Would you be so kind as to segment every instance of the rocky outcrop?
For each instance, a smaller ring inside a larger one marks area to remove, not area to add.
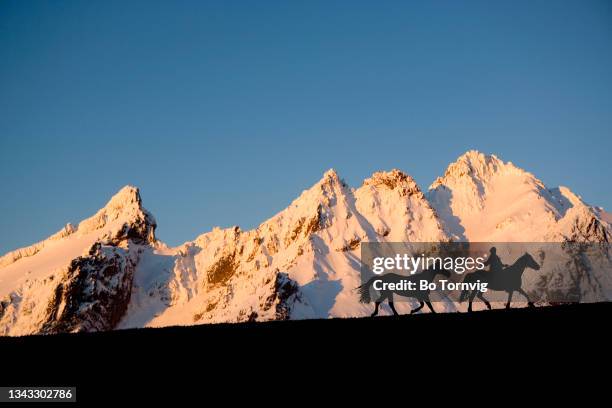
[[[363,184],[367,186],[374,186],[372,187],[384,186],[391,190],[398,190],[401,196],[417,194],[422,197],[423,194],[414,179],[405,173],[394,168],[391,172],[375,172],[370,178],[365,180]]]
[[[264,307],[264,311],[274,308],[275,314],[275,320],[286,320],[290,318],[291,314],[291,309],[299,295],[299,285],[289,277],[286,273],[279,272],[275,274],[274,286],[274,290],[270,296],[266,300]]]
[[[96,243],[91,249],[88,255],[74,259],[59,280],[46,307],[47,316],[39,332],[47,334],[66,332],[95,331],[100,331],[113,329],[126,311],[130,298],[134,270],[138,258],[128,250],[111,246],[106,246]]]
[[[608,226],[602,221],[594,215],[589,212],[583,212],[581,216],[577,216],[574,221],[567,239],[570,241],[579,242],[591,242],[610,243],[610,231]]]

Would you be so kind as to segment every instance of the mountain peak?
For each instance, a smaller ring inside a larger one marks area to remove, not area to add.
[[[455,162],[451,164],[447,170],[452,168],[469,172],[470,174],[481,175],[497,171],[507,165],[494,154],[486,154],[476,150],[469,150],[458,158]],[[507,164],[511,165],[513,164],[509,163]]]
[[[335,169],[331,168],[325,172],[322,177],[321,182],[326,183],[332,182],[336,182],[341,183],[342,181]]]
[[[150,242],[155,242],[154,231],[156,227],[156,222],[154,217],[147,210],[143,208],[139,189],[131,185],[126,185],[115,194],[111,198],[104,207],[99,210],[95,215],[79,223],[77,230],[81,233],[86,233],[92,231],[101,229],[116,223],[123,225],[128,227],[121,227],[126,236],[139,239]],[[132,232],[127,235],[126,228]],[[133,231],[138,231],[138,234],[134,235]]]
[[[385,186],[392,190],[393,190],[399,187],[403,189],[406,193],[421,193],[420,189],[415,181],[412,177],[398,169],[394,169],[390,171],[375,172],[370,178],[364,180],[363,185],[376,186]]]
[[[499,158],[494,154],[487,154],[475,149],[470,149],[464,153],[460,156],[459,156],[458,160],[465,159],[480,161],[490,160],[491,159],[495,159],[499,160]]]
[[[69,223],[57,232],[43,240],[29,246],[14,250],[0,257],[0,267],[11,264],[23,258],[34,256],[47,246],[57,243],[70,236],[78,235],[77,239],[87,236],[85,240],[91,244],[96,240],[104,240],[111,236],[120,237],[124,236],[138,241],[152,243],[157,242],[154,233],[156,226],[155,217],[142,207],[142,202],[138,188],[130,185],[126,185],[110,198],[107,204],[90,217],[83,220],[76,226]],[[93,240],[92,243],[86,240]]]
[[[323,177],[326,178],[328,177],[333,178],[338,178],[338,175],[335,169],[334,168],[330,168],[324,173]]]
[[[505,162],[493,154],[485,154],[476,150],[469,150],[448,166],[445,172],[444,176],[437,178],[429,188],[434,189],[442,185],[447,185],[452,180],[456,180],[468,178],[474,181],[482,182],[491,179],[494,175],[503,173],[531,175],[529,173],[517,167],[511,162]]]
[[[123,208],[130,205],[137,205],[139,208],[142,204],[142,202],[139,189],[136,187],[131,185],[127,185],[122,188],[114,195],[113,195],[109,201],[105,206],[105,208]]]
[[[322,177],[319,181],[314,187],[318,186],[321,190],[325,190],[337,188],[348,187],[344,180],[339,176],[335,169],[331,168],[325,172]]]

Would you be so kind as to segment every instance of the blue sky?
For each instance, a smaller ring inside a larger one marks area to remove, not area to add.
[[[457,157],[470,148],[494,153],[532,172],[550,186],[565,184],[591,203],[612,209],[610,150],[612,146],[612,3],[605,1],[401,1],[397,2],[321,1],[118,2],[108,1],[2,1],[0,8],[0,172],[2,176],[0,208],[0,253],[38,241],[70,223],[91,215],[125,184],[140,186],[145,206],[158,217],[160,238],[171,244],[183,243],[217,225],[250,228],[278,212],[332,167],[353,186],[377,170],[399,168],[409,173],[425,188]]]

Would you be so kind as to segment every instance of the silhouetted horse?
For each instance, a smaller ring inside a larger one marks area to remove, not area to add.
[[[430,290],[421,290],[419,284],[421,280],[425,280],[431,284],[436,275],[440,274],[446,277],[450,277],[450,271],[443,269],[428,269],[420,273],[408,276],[391,273],[379,276],[374,276],[364,284],[358,287],[361,303],[371,303],[370,288],[375,281],[379,280],[384,283],[392,283],[396,284],[402,281],[409,281],[414,282],[416,286],[416,290],[381,290],[379,298],[375,302],[375,309],[371,316],[375,316],[378,314],[379,306],[385,299],[388,300],[389,305],[394,315],[399,315],[394,307],[393,298],[394,293],[398,295],[417,299],[420,303],[420,306],[411,310],[411,314],[421,310],[426,303],[432,313],[435,313],[429,297]]]
[[[522,275],[526,268],[531,268],[538,271],[540,267],[530,254],[526,252],[512,265],[499,271],[488,271],[480,270],[466,275],[463,282],[468,283],[475,283],[479,280],[484,283],[487,282],[487,289],[508,292],[508,299],[505,307],[509,309],[512,296],[515,291],[523,295],[527,299],[529,307],[534,307],[526,292],[522,288]],[[491,305],[488,300],[484,298],[483,292],[476,290],[470,291],[466,289],[461,292],[459,300],[461,303],[467,298],[469,292],[469,301],[468,312],[472,312],[472,303],[475,296],[484,301],[488,309],[491,310]]]

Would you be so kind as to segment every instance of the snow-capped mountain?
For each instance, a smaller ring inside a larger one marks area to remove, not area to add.
[[[377,173],[356,190],[347,186],[331,169],[312,187],[304,192],[287,208],[254,230],[242,231],[237,227],[213,230],[177,248],[152,250],[150,258],[136,269],[132,302],[120,327],[156,326],[231,321],[366,315],[370,307],[359,303],[354,290],[360,283],[359,245],[361,241],[391,240],[436,241],[448,239],[428,202],[413,180],[402,172]]]
[[[603,209],[589,206],[567,188],[549,189],[533,175],[491,155],[471,151],[461,156],[424,194],[410,176],[397,170],[375,173],[358,188],[351,188],[332,170],[326,172],[321,180],[304,192],[284,210],[252,230],[244,231],[237,227],[216,229],[172,249],[155,238],[156,220],[142,206],[138,189],[129,186],[124,188],[93,216],[76,227],[69,225],[44,241],[9,253],[0,258],[0,333],[7,335],[106,330],[116,328],[197,324],[214,322],[363,316],[371,314],[371,305],[360,304],[354,290],[360,283],[360,243],[365,242],[433,242],[457,240],[482,241],[561,241],[568,240],[609,242],[611,228],[609,215]],[[410,303],[400,303],[395,306],[401,313],[410,310]]]
[[[457,240],[489,242],[559,242],[564,240],[609,241],[610,235],[609,223],[603,210],[592,207],[583,202],[581,198],[565,187],[548,188],[532,174],[515,166],[510,162],[504,162],[494,155],[486,155],[476,151],[469,151],[448,167],[444,175],[436,180],[430,187],[427,197],[443,221],[446,231]]]
[[[28,247],[11,252],[0,258],[0,327],[2,334],[52,333],[57,332],[102,330],[114,328],[124,314],[130,298],[134,269],[139,262],[142,250],[156,243],[154,232],[156,223],[152,215],[142,208],[140,196],[136,188],[128,186],[122,189],[98,212],[75,227],[69,224],[57,233],[45,240]]]

